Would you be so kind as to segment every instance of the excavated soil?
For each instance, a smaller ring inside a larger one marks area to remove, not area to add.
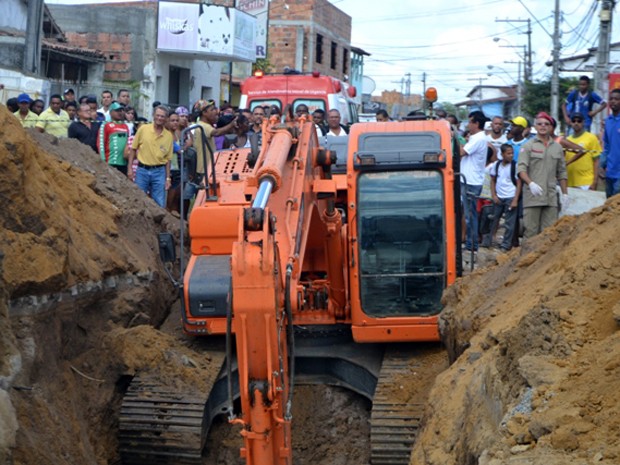
[[[564,217],[551,228],[510,254],[497,256],[497,264],[460,280],[444,293],[445,308],[441,320],[441,332],[453,364],[437,378],[429,400],[426,426],[413,452],[412,463],[432,465],[471,464],[489,465],[512,464],[620,464],[620,333],[620,247],[616,238],[620,225],[620,199],[619,195],[600,207],[578,217]]]
[[[117,436],[120,401],[133,375],[142,371],[155,372],[172,384],[179,380],[199,389],[216,375],[222,360],[205,342],[184,337],[179,327],[176,294],[158,259],[157,234],[166,230],[178,235],[178,219],[158,207],[121,174],[103,164],[91,150],[79,143],[23,130],[13,116],[0,106],[0,419],[0,463],[27,465],[111,465],[119,463]],[[412,455],[412,464],[514,465],[620,463],[620,418],[617,398],[620,391],[620,348],[617,322],[620,318],[620,248],[615,237],[620,227],[620,201],[619,197],[588,214],[560,220],[554,227],[516,251],[496,257],[497,262],[460,280],[446,292],[441,332],[453,364],[437,378],[428,401],[424,426]],[[294,443],[297,464],[368,464],[369,403],[356,395],[330,387],[299,387],[296,393]],[[210,436],[205,464],[236,464],[240,439],[221,421]],[[410,378],[395,380],[395,388],[408,400],[433,382],[412,372]]]

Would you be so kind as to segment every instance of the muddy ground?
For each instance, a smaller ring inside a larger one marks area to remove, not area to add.
[[[155,205],[119,173],[103,164],[93,152],[75,141],[58,141],[50,136],[27,132],[0,104],[0,384],[0,463],[27,465],[111,465],[119,463],[116,435],[121,398],[131,377],[142,370],[159,370],[162,377],[207,383],[219,370],[220,359],[206,355],[201,344],[182,335],[173,308],[177,297],[157,257],[157,232],[178,232],[178,220]],[[489,261],[489,266],[458,281],[444,296],[446,308],[442,318],[442,333],[453,363],[434,383],[420,438],[412,454],[412,464],[620,464],[620,348],[617,322],[620,318],[620,248],[616,239],[620,224],[620,198],[590,213],[576,218],[563,218],[557,225],[522,248]],[[300,388],[295,413],[295,451],[298,464],[364,464],[368,460],[368,401],[335,388]],[[226,427],[215,426],[205,463],[239,463],[235,452],[240,442]],[[414,378],[400,383],[407,390],[416,386]]]

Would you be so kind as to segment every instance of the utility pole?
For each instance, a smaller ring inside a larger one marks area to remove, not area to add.
[[[422,109],[424,110],[426,106],[426,98],[425,100],[426,92],[426,76],[427,76],[425,72],[423,72],[422,77],[423,90],[422,97]]]
[[[23,69],[28,72],[35,73],[39,73],[40,69],[41,51],[41,38],[43,23],[43,18],[44,4],[43,0],[30,0],[27,6],[27,30],[25,43]]]
[[[522,105],[522,97],[523,91],[522,90],[523,83],[521,79],[521,69],[522,61],[505,61],[504,63],[514,64],[518,64],[518,68],[517,91],[517,115],[521,115]]]
[[[408,99],[410,97],[411,81],[411,73],[406,73],[405,75],[407,78],[405,82],[406,86],[405,87],[405,94]]]
[[[532,77],[533,72],[532,67],[532,52],[531,39],[532,35],[531,22],[530,18],[527,19],[528,28],[526,32],[528,36],[528,41],[527,50],[528,50],[526,63],[525,66],[524,77],[525,81],[530,82],[532,81],[533,75]]]
[[[615,4],[615,0],[601,0],[601,6],[600,17],[599,40],[597,55],[597,60],[594,77],[596,86],[602,98],[606,100],[608,96],[609,88],[609,67],[610,47],[612,23],[612,15]]]
[[[528,82],[532,80],[532,56],[531,37],[532,33],[531,24],[531,19],[529,18],[527,19],[496,19],[495,22],[519,23],[527,23],[527,31],[524,33],[528,35],[527,44],[527,49],[524,45],[524,55],[522,58],[525,64],[524,69],[524,80]],[[520,46],[513,46],[516,47],[522,47]]]
[[[554,21],[553,46],[552,63],[551,94],[551,116],[558,122],[559,110],[559,54],[561,46],[560,43],[560,0],[555,0]]]

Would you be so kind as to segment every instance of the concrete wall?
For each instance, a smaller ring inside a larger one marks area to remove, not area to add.
[[[104,79],[111,81],[141,81],[143,77],[143,70],[144,64],[155,60],[156,20],[156,4],[148,3],[140,7],[83,5],[48,5],[52,15],[60,27],[65,33],[70,44],[76,46],[98,50],[105,54],[106,60]]]
[[[29,94],[32,99],[43,99],[47,106],[48,99],[52,92],[49,80],[37,76],[29,75],[17,70],[9,70],[4,68],[0,68],[0,81],[5,87],[0,92],[0,103],[5,103],[7,99],[15,97],[24,92]]]
[[[27,4],[21,0],[2,0],[0,3],[0,30],[15,30],[25,32],[27,25]]]
[[[0,36],[0,64],[4,67],[18,69],[22,69],[23,65],[25,38],[25,34],[27,22],[27,5],[21,0],[2,0],[0,3],[0,31],[4,32]]]

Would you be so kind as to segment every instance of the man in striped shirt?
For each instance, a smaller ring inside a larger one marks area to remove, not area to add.
[[[124,156],[125,149],[129,135],[129,128],[124,122],[124,108],[119,102],[113,102],[109,107],[111,121],[102,125],[99,132],[98,141],[99,152],[103,161],[127,175],[127,161]]]

